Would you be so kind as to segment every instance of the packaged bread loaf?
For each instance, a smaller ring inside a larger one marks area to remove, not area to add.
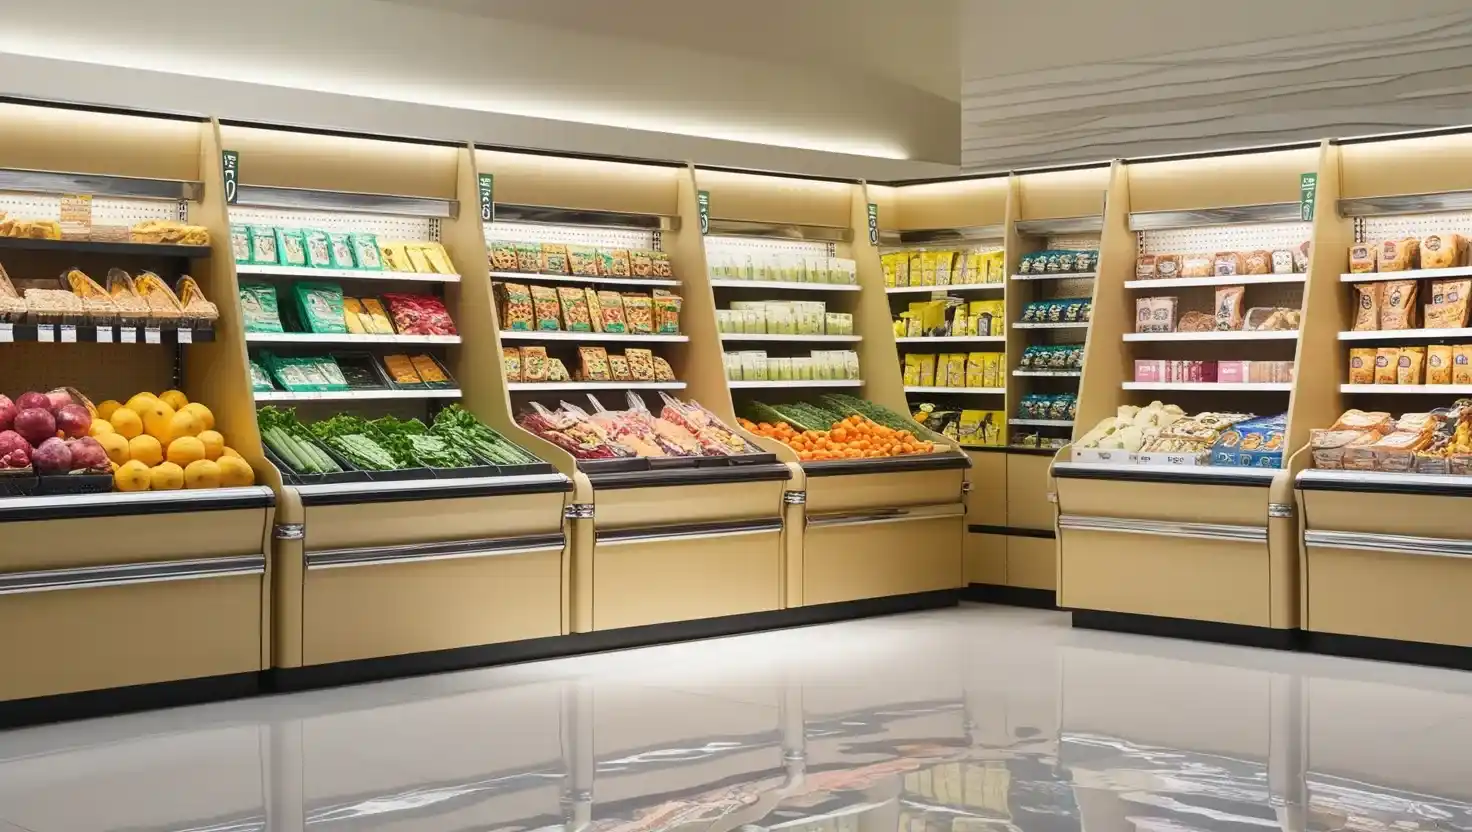
[[[1404,238],[1397,240],[1389,240],[1381,242],[1379,246],[1377,267],[1379,272],[1401,271],[1419,268],[1419,240],[1415,238]]]
[[[1136,299],[1136,320],[1135,331],[1139,333],[1156,332],[1170,332],[1175,330],[1175,315],[1177,304],[1177,297],[1152,297]]]
[[[1214,259],[1209,255],[1203,254],[1188,254],[1183,257],[1181,263],[1181,277],[1206,277],[1214,275]]]
[[[1218,252],[1214,257],[1214,273],[1218,276],[1232,276],[1245,273],[1244,259],[1239,252]]]
[[[1362,243],[1351,246],[1349,250],[1350,273],[1374,273],[1377,268],[1377,256],[1378,246],[1371,244]]]
[[[1466,326],[1468,321],[1468,294],[1472,289],[1472,279],[1457,279],[1455,280],[1434,280],[1430,282],[1430,297],[1426,306],[1424,328],[1461,328]]]
[[[1374,383],[1391,385],[1396,384],[1398,362],[1400,353],[1400,349],[1396,347],[1381,347],[1376,350]]]
[[[1414,328],[1417,309],[1416,299],[1418,286],[1417,280],[1391,281],[1384,284],[1381,306],[1380,330],[1397,330]]]
[[[1460,235],[1454,233],[1429,235],[1421,239],[1419,245],[1420,267],[1429,269],[1454,267],[1461,265],[1465,241]]]
[[[1156,264],[1156,256],[1147,254],[1138,256],[1136,271],[1136,279],[1152,279],[1157,277]]]
[[[1251,275],[1260,275],[1272,273],[1273,268],[1273,253],[1266,250],[1255,250],[1243,255],[1243,267],[1241,273]]]
[[[1356,311],[1352,329],[1356,331],[1371,331],[1378,330],[1380,325],[1381,305],[1384,284],[1373,282],[1355,284],[1354,288],[1356,296]]]
[[[1370,384],[1374,383],[1376,357],[1376,348],[1354,348],[1349,351],[1349,361],[1348,384]]]
[[[1245,286],[1228,286],[1217,289],[1216,293],[1215,314],[1217,331],[1236,331],[1242,328],[1245,291]]]
[[[1453,347],[1449,345],[1428,345],[1426,361],[1426,384],[1452,384]]]
[[[1472,344],[1452,345],[1452,384],[1461,385],[1472,384]]]
[[[1379,411],[1364,411],[1357,409],[1351,409],[1344,412],[1330,429],[1335,430],[1343,430],[1366,431],[1382,435],[1393,430],[1394,419],[1390,413]]]
[[[1283,249],[1276,250],[1271,253],[1272,271],[1275,274],[1282,274],[1293,273],[1294,269],[1294,259],[1292,250]]]
[[[1166,254],[1164,255],[1157,255],[1155,259],[1156,277],[1163,279],[1177,278],[1182,276],[1182,255]]]
[[[1378,440],[1381,434],[1374,432],[1355,430],[1333,429],[1327,430],[1315,429],[1310,431],[1310,444],[1314,468],[1336,470],[1343,467],[1342,460],[1346,448],[1357,445],[1368,446]]]
[[[1397,363],[1396,383],[1400,385],[1419,385],[1423,383],[1426,357],[1426,348],[1422,346],[1408,346],[1400,348]]]

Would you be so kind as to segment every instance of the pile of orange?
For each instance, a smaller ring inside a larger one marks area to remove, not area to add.
[[[794,449],[801,461],[877,458],[932,452],[935,446],[932,442],[919,440],[909,431],[891,429],[859,415],[853,415],[834,423],[828,431],[797,431],[787,422],[767,423],[756,423],[746,419],[738,420],[741,427],[759,436],[777,440]]]

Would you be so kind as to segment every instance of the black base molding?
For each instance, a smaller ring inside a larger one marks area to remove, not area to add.
[[[960,602],[960,590],[945,590],[771,611],[526,640],[421,653],[365,659],[296,668],[278,668],[268,673],[267,688],[276,691],[293,691],[467,669],[724,636],[953,606]]]
[[[973,583],[961,590],[963,600],[975,602],[1051,610],[1059,609],[1056,603],[1056,592],[1052,590]]]
[[[62,721],[109,716],[146,710],[186,706],[254,696],[262,692],[260,672],[249,672],[227,675],[56,695],[0,702],[0,729],[4,729]]]
[[[1449,645],[1317,632],[1303,632],[1304,648],[1311,652],[1341,657],[1413,664],[1463,670],[1472,670],[1472,648]]]
[[[1276,629],[1253,626],[1135,614],[1090,610],[1072,610],[1073,627],[1170,638],[1205,641],[1262,648],[1289,650],[1301,649],[1301,631]]]

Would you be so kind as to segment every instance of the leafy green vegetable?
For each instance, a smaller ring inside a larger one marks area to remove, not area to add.
[[[399,420],[392,416],[385,416],[371,423],[385,438],[385,447],[397,457],[412,458],[429,467],[445,469],[473,467],[478,463],[471,454],[460,448],[454,446],[441,437],[430,435],[427,427],[417,419]]]
[[[258,413],[258,421],[264,443],[294,472],[300,474],[314,474],[338,472],[343,470],[329,455],[316,446],[311,433],[297,418],[294,410],[281,410],[272,406],[265,406]]]
[[[921,435],[925,435],[923,427],[907,416],[899,414],[884,407],[854,396],[843,394],[828,394],[820,397],[820,402],[845,414],[854,413],[864,416],[876,423],[897,430],[908,430]]]
[[[510,465],[536,463],[538,459],[478,420],[470,413],[458,405],[453,405],[438,412],[430,430],[431,434],[443,439],[458,448],[481,456],[494,463]]]
[[[413,457],[412,453],[404,456],[384,447],[384,443],[371,424],[361,418],[344,414],[340,414],[313,424],[310,431],[361,469],[381,471],[418,467],[419,463]]]

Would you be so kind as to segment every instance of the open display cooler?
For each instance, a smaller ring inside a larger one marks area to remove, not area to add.
[[[1461,134],[1328,145],[1315,230],[1316,262],[1323,262],[1327,279],[1315,283],[1313,366],[1304,367],[1320,383],[1314,392],[1315,414],[1303,423],[1305,445],[1294,458],[1303,542],[1301,577],[1302,626],[1310,646],[1327,652],[1465,667],[1472,666],[1472,628],[1467,625],[1462,599],[1472,579],[1467,560],[1471,538],[1459,512],[1472,505],[1472,481],[1467,476],[1472,365],[1466,301],[1471,275],[1464,238],[1472,232],[1472,179],[1465,170],[1472,153],[1472,137]]]
[[[241,358],[240,391],[254,400],[270,477],[281,497],[274,542],[274,664],[281,684],[289,686],[483,662],[481,652],[501,643],[564,634],[567,594],[562,510],[572,483],[540,455],[537,441],[510,423],[494,366],[495,344],[477,211],[475,166],[469,148],[420,142],[353,138],[227,123],[221,127],[221,146],[238,160],[236,198],[218,232],[236,248],[217,272],[241,322],[231,334]]]
[[[123,708],[145,691],[157,701],[180,702],[252,693],[269,655],[262,628],[268,599],[266,550],[275,502],[269,489],[253,484],[261,468],[248,391],[229,383],[244,373],[230,340],[237,323],[226,309],[230,293],[217,268],[229,259],[229,240],[223,234],[214,127],[209,121],[159,118],[6,104],[0,150],[1,265],[0,384],[5,451],[0,481],[0,512],[6,558],[0,569],[0,622],[10,635],[1,649],[0,724]]]
[[[494,177],[494,219],[482,228],[497,304],[497,337],[513,415],[526,429],[548,441],[552,458],[579,486],[568,515],[573,546],[571,632],[585,633],[781,610],[784,487],[794,472],[779,456],[752,443],[738,429],[729,401],[705,270],[694,176],[685,164],[638,164],[479,150],[478,171]]]
[[[1082,626],[1192,628],[1160,619],[1240,626],[1245,637],[1280,643],[1297,624],[1293,581],[1298,557],[1291,512],[1292,470],[1284,465],[1294,447],[1293,377],[1307,288],[1309,224],[1300,220],[1300,175],[1320,168],[1317,148],[1115,165],[1105,213],[1098,280],[1073,444],[1052,465],[1058,503],[1059,605],[1076,610],[1075,623]]]
[[[962,584],[963,476],[968,463],[952,441],[924,430],[910,419],[895,355],[893,330],[877,245],[869,236],[870,206],[865,188],[858,183],[697,169],[697,184],[710,212],[704,250],[725,358],[734,413],[767,446],[802,468],[787,488],[786,607],[796,607],[952,590]]]

